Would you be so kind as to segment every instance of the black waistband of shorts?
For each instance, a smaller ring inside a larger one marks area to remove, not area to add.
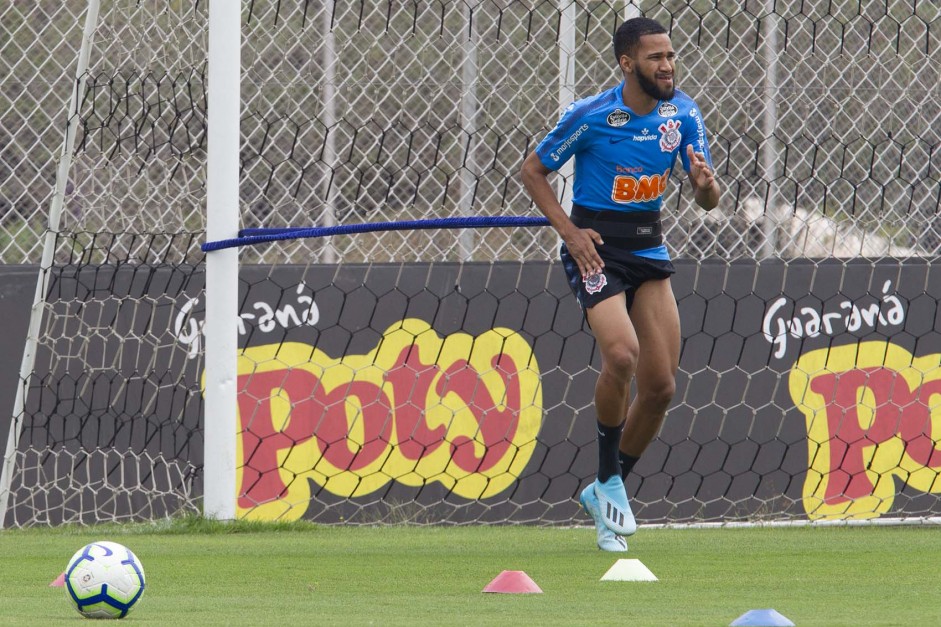
[[[607,243],[628,250],[640,250],[657,247],[663,243],[660,211],[597,211],[573,204],[571,214],[572,223],[581,228],[590,228],[598,232]]]

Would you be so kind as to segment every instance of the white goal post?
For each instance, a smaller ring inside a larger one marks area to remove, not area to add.
[[[227,520],[235,519],[236,472],[237,372],[235,356],[238,352],[238,250],[233,248],[209,253],[206,260],[206,407],[211,409],[205,412],[205,475],[203,511],[206,517]],[[208,140],[207,239],[220,240],[237,237],[239,228],[239,170],[241,91],[241,3],[212,1],[210,5],[209,22],[208,93]]]

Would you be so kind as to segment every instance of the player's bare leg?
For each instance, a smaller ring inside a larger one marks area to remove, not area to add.
[[[601,369],[595,387],[595,404],[598,422],[610,427],[620,427],[624,422],[628,401],[631,382],[636,370],[640,349],[637,335],[625,305],[625,295],[622,293],[606,299],[587,311],[586,315],[602,357]]]
[[[639,458],[660,429],[675,392],[675,378],[679,363],[680,349],[680,324],[678,310],[669,279],[645,282],[637,291],[630,315],[640,348],[635,374],[636,396],[630,400],[620,444],[620,451],[635,459]]]
[[[582,501],[591,514],[592,494],[597,498],[597,514],[604,526],[616,535],[623,536],[634,534],[636,526],[621,478],[618,457],[618,446],[627,409],[630,386],[638,363],[639,349],[638,338],[626,309],[625,294],[618,294],[599,303],[587,311],[586,315],[602,357],[602,364],[595,390],[595,403],[598,421],[599,461],[598,479],[582,496]],[[603,530],[599,527],[599,547],[601,543]]]

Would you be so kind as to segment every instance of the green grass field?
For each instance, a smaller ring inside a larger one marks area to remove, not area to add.
[[[194,519],[167,524],[0,531],[0,625],[77,624],[85,620],[73,609],[62,588],[49,587],[74,552],[89,541],[108,539],[128,545],[143,562],[147,579],[146,594],[125,623],[157,625],[543,625],[725,626],[749,609],[773,608],[800,626],[941,625],[941,530],[937,526],[713,529],[641,529],[632,540],[629,554],[609,555],[594,549],[594,531],[587,528],[476,527],[327,527],[308,525],[217,524]],[[503,570],[524,570],[542,589],[544,594],[483,594],[482,589]],[[598,580],[619,557],[639,558],[659,578],[658,582],[602,582]]]

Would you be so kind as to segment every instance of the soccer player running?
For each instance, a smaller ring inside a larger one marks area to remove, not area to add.
[[[623,481],[660,428],[674,393],[680,350],[680,321],[670,279],[675,270],[662,239],[660,213],[663,195],[676,161],[680,156],[697,204],[707,211],[717,206],[721,192],[715,179],[700,109],[690,97],[675,88],[676,54],[664,27],[649,18],[633,18],[622,24],[613,36],[614,53],[624,81],[620,85],[571,105],[564,111],[556,126],[524,161],[521,174],[526,189],[563,240],[560,255],[570,285],[590,325],[601,354],[601,368],[595,389],[599,454],[597,479],[583,490],[579,500],[596,524],[598,548],[608,551],[627,551],[625,538],[637,530]],[[566,215],[546,177],[574,156],[575,160],[572,217]],[[636,381],[636,397],[630,399],[631,380]]]

